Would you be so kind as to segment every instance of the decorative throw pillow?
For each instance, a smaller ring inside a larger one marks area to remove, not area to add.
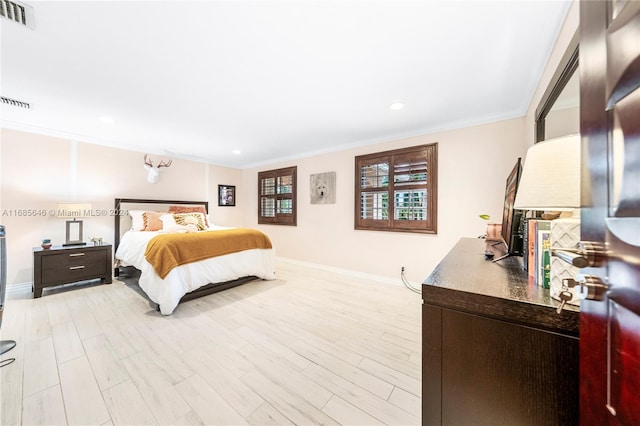
[[[169,213],[190,213],[195,212],[202,213],[204,218],[204,223],[207,228],[209,227],[208,217],[207,216],[207,212],[204,205],[194,206],[175,205],[171,205],[169,208]]]
[[[148,211],[143,213],[143,222],[144,226],[142,230],[145,231],[158,231],[163,229],[163,223],[160,217],[166,214],[165,212],[152,212]]]
[[[173,218],[176,224],[185,226],[190,225],[195,225],[199,231],[206,230],[204,219],[204,215],[201,213],[176,213],[178,214],[173,214]]]

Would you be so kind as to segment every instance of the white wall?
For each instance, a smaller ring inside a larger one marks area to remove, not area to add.
[[[246,225],[261,229],[270,236],[279,256],[332,267],[397,278],[402,265],[406,268],[407,277],[413,282],[422,282],[441,259],[461,237],[476,237],[484,233],[486,222],[477,217],[482,213],[487,213],[500,222],[506,179],[517,158],[523,155],[524,119],[520,118],[364,147],[244,170],[244,187],[248,189],[243,201],[249,208],[244,210]],[[369,153],[438,142],[438,235],[354,230],[354,201],[355,156]],[[298,166],[298,194],[297,227],[257,224],[257,172],[294,165]],[[337,178],[336,204],[310,204],[310,174],[335,171]]]
[[[0,223],[6,226],[7,256],[8,260],[7,277],[8,285],[31,282],[33,265],[32,248],[38,246],[43,238],[50,238],[56,246],[65,242],[65,220],[57,218],[49,213],[61,201],[86,201],[91,203],[94,210],[113,210],[115,197],[187,200],[204,200],[210,202],[210,215],[214,223],[229,226],[242,226],[242,216],[238,207],[226,208],[217,206],[217,184],[239,185],[238,191],[242,191],[242,171],[235,169],[230,169],[187,160],[174,159],[171,167],[162,169],[158,184],[151,184],[146,181],[147,172],[143,167],[143,153],[7,129],[1,129],[0,137]],[[108,242],[113,242],[113,216],[84,218],[84,240],[97,236]],[[28,209],[45,210],[47,215],[34,217],[16,216],[20,211]]]

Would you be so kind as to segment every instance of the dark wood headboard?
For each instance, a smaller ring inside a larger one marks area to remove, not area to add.
[[[138,204],[161,205],[175,205],[179,204],[186,205],[203,205],[207,213],[209,212],[208,205],[210,204],[206,201],[171,200],[143,199],[121,198],[115,198],[114,210],[116,214],[114,214],[114,254],[119,245],[121,234],[121,220],[123,215],[127,215],[126,204]]]

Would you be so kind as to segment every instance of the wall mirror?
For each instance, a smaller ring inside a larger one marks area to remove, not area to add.
[[[555,73],[536,110],[535,142],[539,142],[547,139],[579,133],[580,129],[580,117],[579,113],[580,101],[579,97],[580,93],[578,65],[579,49],[579,34],[578,29],[569,44],[565,53],[558,66]]]

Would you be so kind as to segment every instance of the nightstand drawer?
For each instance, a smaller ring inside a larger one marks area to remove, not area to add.
[[[98,275],[105,274],[107,270],[104,260],[82,265],[73,265],[48,269],[42,271],[42,283],[46,284],[64,281],[69,282],[80,281]]]
[[[88,265],[99,262],[105,263],[106,252],[102,251],[86,251],[82,252],[63,253],[45,256],[42,259],[42,270],[57,269],[65,269],[70,266]]]

